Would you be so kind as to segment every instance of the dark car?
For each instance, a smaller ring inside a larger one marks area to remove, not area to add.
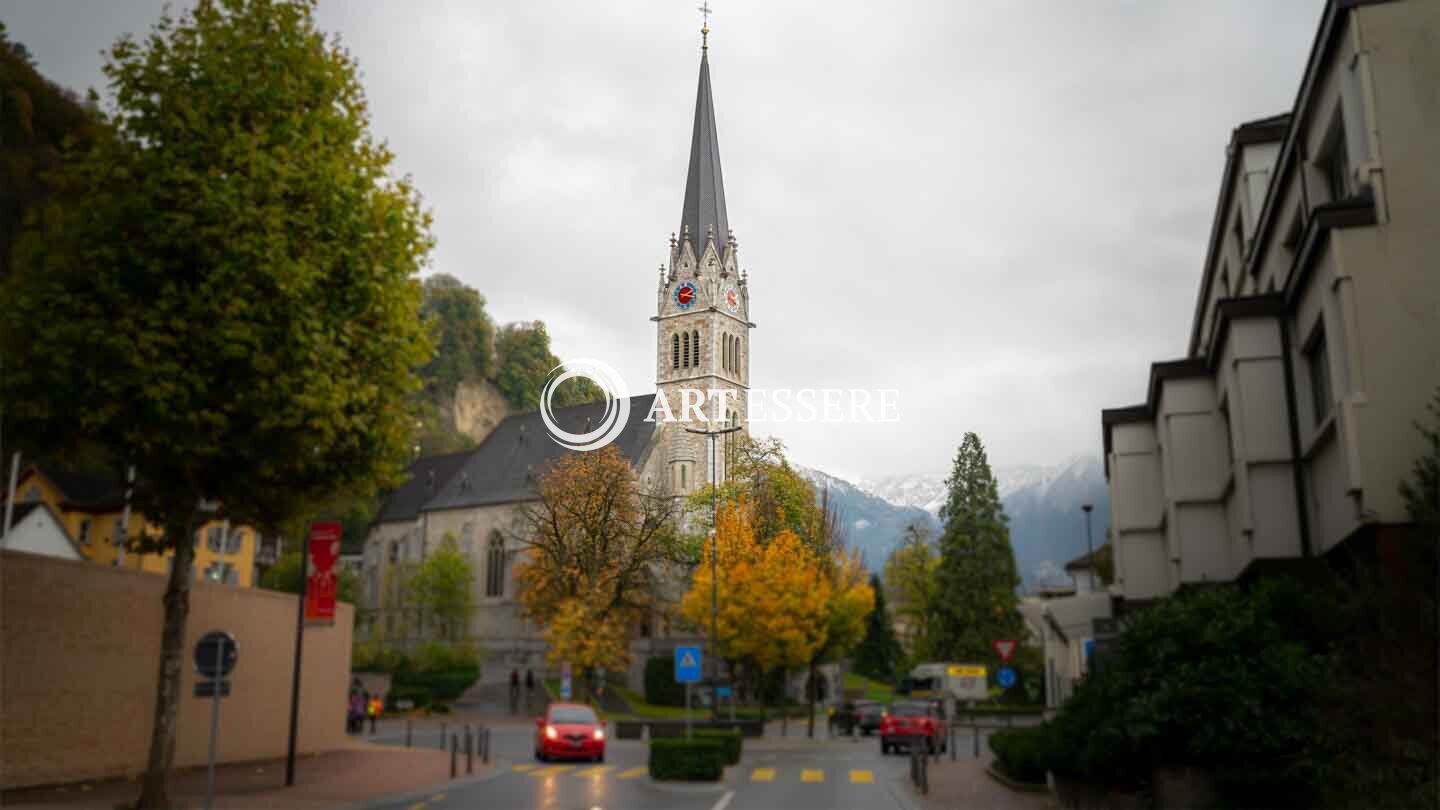
[[[863,735],[867,736],[879,730],[886,713],[885,705],[878,703],[868,703],[859,707],[857,724],[859,732]]]
[[[883,711],[883,706],[873,701],[865,700],[857,700],[844,702],[831,716],[831,723],[836,734],[849,735],[859,732],[863,733],[863,721],[866,711],[873,709],[877,711],[876,716]]]
[[[945,719],[934,702],[915,700],[911,701],[898,701],[890,706],[880,725],[881,748],[882,754],[909,748],[913,744],[919,744],[926,753],[947,750],[947,727]]]

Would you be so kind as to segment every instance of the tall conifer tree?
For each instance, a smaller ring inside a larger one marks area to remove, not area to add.
[[[870,678],[887,682],[893,679],[903,657],[903,652],[897,639],[886,604],[884,592],[878,575],[872,575],[870,584],[875,595],[873,608],[866,618],[865,636],[854,652],[853,663],[855,672]]]
[[[933,651],[938,660],[988,664],[993,657],[991,642],[996,639],[1019,638],[1024,631],[1023,620],[1017,610],[1019,580],[1006,518],[998,493],[997,484],[978,435],[966,432],[947,483],[948,497],[939,514],[945,526],[939,543],[941,558],[937,574],[937,597],[932,605]]]

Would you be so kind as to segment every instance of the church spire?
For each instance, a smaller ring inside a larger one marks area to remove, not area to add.
[[[690,234],[693,240],[703,239],[706,234],[714,234],[717,251],[723,254],[726,246],[724,242],[730,231],[727,219],[708,61],[708,22],[702,30],[703,43],[689,165],[680,232]],[[704,242],[693,244],[697,257],[704,252]]]

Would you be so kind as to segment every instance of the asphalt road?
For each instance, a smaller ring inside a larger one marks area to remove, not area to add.
[[[528,728],[504,727],[492,731],[492,751],[498,770],[495,776],[480,782],[460,782],[426,797],[369,806],[375,810],[445,810],[449,808],[495,808],[499,810],[748,810],[913,810],[907,785],[908,761],[904,756],[881,756],[876,738],[856,740],[806,740],[798,738],[747,740],[741,763],[728,769],[720,785],[677,785],[652,783],[646,772],[644,743],[611,739],[605,763],[541,763],[534,761],[532,732]],[[376,742],[394,743],[404,741],[382,732]]]

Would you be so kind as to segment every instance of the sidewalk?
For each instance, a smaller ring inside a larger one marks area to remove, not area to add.
[[[218,766],[215,808],[226,810],[265,810],[278,807],[312,810],[353,806],[383,797],[427,791],[441,793],[461,781],[491,774],[491,767],[476,763],[474,776],[466,775],[463,755],[455,783],[450,782],[450,757],[448,752],[356,744],[356,747],[297,758],[295,787],[284,788],[284,759]],[[89,810],[113,810],[118,805],[134,801],[139,795],[139,781],[120,780],[56,788],[11,790],[0,796],[3,807]],[[205,767],[174,772],[169,782],[172,798],[180,808],[203,808],[207,781]]]
[[[986,808],[990,810],[1055,810],[1059,805],[1052,793],[1028,793],[1012,790],[996,781],[984,772],[990,757],[980,759],[965,758],[952,762],[944,758],[929,765],[929,794],[921,797],[911,785],[912,795],[916,804],[925,810],[953,810],[957,808]]]

